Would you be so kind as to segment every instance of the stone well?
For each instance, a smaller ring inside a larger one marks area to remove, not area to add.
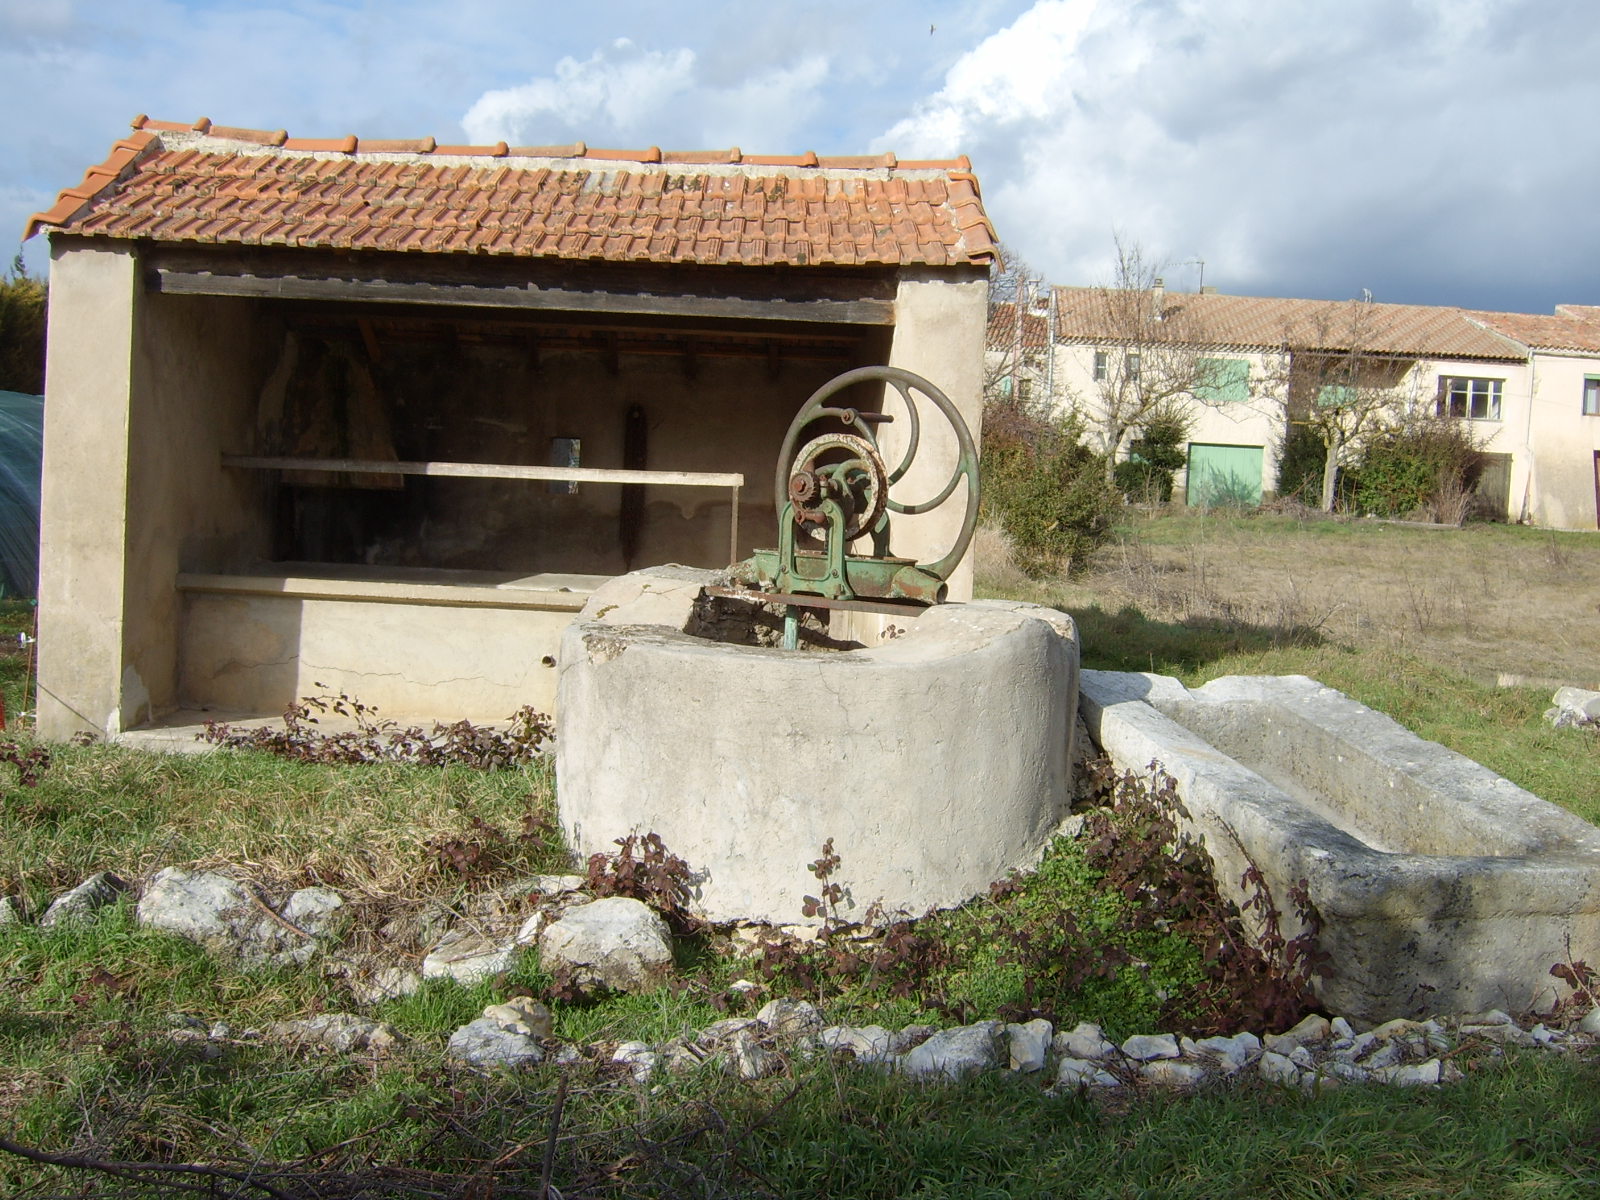
[[[708,598],[716,573],[665,566],[635,573],[604,584],[564,635],[559,666],[557,764],[559,809],[570,844],[582,855],[612,850],[625,834],[654,832],[696,872],[696,904],[708,918],[801,922],[804,897],[822,886],[807,868],[830,837],[842,862],[832,879],[848,890],[843,914],[858,920],[876,902],[890,912],[915,913],[968,900],[1014,868],[1032,867],[1068,812],[1079,653],[1071,618],[1036,605],[991,601],[941,605],[902,617],[854,622],[856,643],[814,629],[798,652],[776,649],[763,626],[777,620],[748,601]]]

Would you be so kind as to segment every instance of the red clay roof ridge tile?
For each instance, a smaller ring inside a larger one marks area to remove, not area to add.
[[[819,156],[813,151],[787,156],[745,154],[737,147],[724,150],[666,151],[656,146],[639,149],[594,148],[581,141],[568,145],[508,147],[505,142],[485,146],[437,143],[433,137],[415,139],[309,138],[290,137],[285,130],[266,130],[215,125],[204,116],[191,123],[159,121],[140,113],[131,124],[135,130],[165,135],[194,134],[223,141],[275,147],[291,152],[434,155],[456,157],[492,157],[578,159],[693,165],[770,166],[852,170],[879,168],[892,172],[915,171],[971,172],[971,161],[965,154],[949,159],[901,160],[893,152],[856,156]],[[176,143],[176,139],[163,136],[163,143]]]
[[[121,180],[132,173],[136,163],[148,153],[160,147],[159,139],[155,133],[136,128],[129,136],[114,143],[106,160],[87,169],[82,182],[75,187],[64,189],[59,193],[56,203],[49,209],[32,215],[25,226],[22,241],[28,240],[44,225],[63,225],[105,191],[110,191]]]

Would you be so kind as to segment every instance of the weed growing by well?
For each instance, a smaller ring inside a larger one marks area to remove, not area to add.
[[[1307,900],[1298,903],[1303,932],[1288,940],[1278,930],[1279,911],[1259,877],[1253,882],[1263,936],[1250,936],[1233,905],[1219,896],[1203,848],[1180,832],[1177,820],[1183,810],[1170,779],[1159,773],[1118,775],[1102,760],[1096,767],[1101,800],[1087,811],[1081,836],[1055,842],[1036,871],[999,882],[984,899],[913,921],[892,921],[875,932],[841,922],[829,898],[849,864],[830,843],[810,869],[823,883],[822,896],[808,898],[808,915],[825,919],[814,943],[775,938],[763,942],[755,967],[776,989],[810,993],[832,1013],[845,1012],[876,1021],[932,1017],[945,1024],[993,1016],[1020,1022],[1041,1015],[1061,1025],[1087,1019],[1124,1033],[1156,1029],[1209,1032],[1288,1027],[1311,1007],[1311,978],[1327,965],[1310,953],[1319,926]]]

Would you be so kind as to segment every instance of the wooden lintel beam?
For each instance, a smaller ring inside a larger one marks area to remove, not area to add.
[[[739,473],[615,469],[430,461],[399,461],[239,455],[223,454],[222,466],[236,468],[366,474],[393,474],[444,477],[532,480],[722,488],[743,487],[744,477]]]
[[[325,300],[676,317],[689,317],[882,326],[894,325],[894,302],[876,299],[790,299],[616,292],[537,287],[531,284],[490,286],[428,282],[284,275],[220,274],[207,271],[179,270],[156,266],[147,279],[151,290],[163,293],[308,300]]]

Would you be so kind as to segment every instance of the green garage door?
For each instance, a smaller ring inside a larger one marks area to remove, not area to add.
[[[1260,504],[1263,461],[1263,446],[1191,443],[1189,447],[1187,501],[1192,506],[1255,506]]]

